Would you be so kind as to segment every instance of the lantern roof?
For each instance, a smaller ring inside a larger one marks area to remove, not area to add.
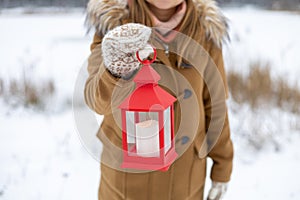
[[[139,70],[138,74],[134,77],[133,81],[137,83],[138,84],[158,83],[158,82],[160,79],[160,75],[149,65],[151,64],[146,64]]]
[[[177,99],[167,92],[158,85],[158,81],[160,80],[160,76],[149,64],[145,64],[142,68],[138,73],[134,79],[134,82],[136,82],[137,88],[120,104],[119,108],[123,109],[139,111],[157,111],[164,110],[173,104]]]
[[[171,95],[159,86],[154,84],[145,84],[137,88],[123,101],[119,107],[119,108],[134,111],[161,111],[166,109],[173,104],[176,100],[176,98]]]

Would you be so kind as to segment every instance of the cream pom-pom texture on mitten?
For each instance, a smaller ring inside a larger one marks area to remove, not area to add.
[[[140,64],[136,57],[136,52],[141,51],[145,49],[149,49],[149,46],[148,41],[150,37],[151,33],[151,28],[148,27],[141,24],[133,23],[129,23],[117,27],[111,30],[104,36],[102,44],[102,52],[104,64],[107,69],[116,77],[125,77],[134,71],[139,68]],[[140,58],[146,58],[151,52],[147,50],[140,54]]]

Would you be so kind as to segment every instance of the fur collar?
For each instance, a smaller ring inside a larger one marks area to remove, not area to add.
[[[87,7],[86,26],[87,24],[89,30],[93,27],[104,35],[107,31],[121,24],[123,20],[127,19],[129,16],[129,9],[127,4],[127,0],[89,0]],[[217,6],[215,0],[193,0],[198,11],[200,22],[204,28],[208,39],[212,39],[219,47],[221,46],[223,41],[229,39],[227,18],[222,14],[220,10]]]

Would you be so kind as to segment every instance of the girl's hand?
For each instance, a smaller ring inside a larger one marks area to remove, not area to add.
[[[145,26],[140,24],[134,23],[129,23],[117,27],[107,33],[104,37],[102,43],[102,52],[104,64],[107,69],[115,76],[120,77],[125,77],[129,75],[134,71],[139,68],[140,64],[136,57],[136,52],[143,50],[145,51],[139,53],[142,59],[148,57],[152,49],[146,51],[144,49],[149,49],[149,44],[147,43],[150,37],[151,33],[151,28]]]
[[[228,184],[229,183],[215,182],[213,180],[212,185],[212,186],[209,192],[207,200],[219,200],[223,199],[224,196],[227,190]]]

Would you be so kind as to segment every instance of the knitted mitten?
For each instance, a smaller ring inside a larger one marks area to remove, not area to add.
[[[134,71],[139,68],[140,64],[136,57],[136,52],[142,50],[146,48],[149,49],[149,44],[147,43],[150,37],[151,33],[151,28],[145,26],[140,24],[134,23],[129,23],[117,27],[113,29],[106,34],[103,39],[102,46],[102,52],[104,64],[107,69],[116,77],[125,77]],[[144,51],[139,54],[142,59],[146,57],[150,54],[150,50]]]

